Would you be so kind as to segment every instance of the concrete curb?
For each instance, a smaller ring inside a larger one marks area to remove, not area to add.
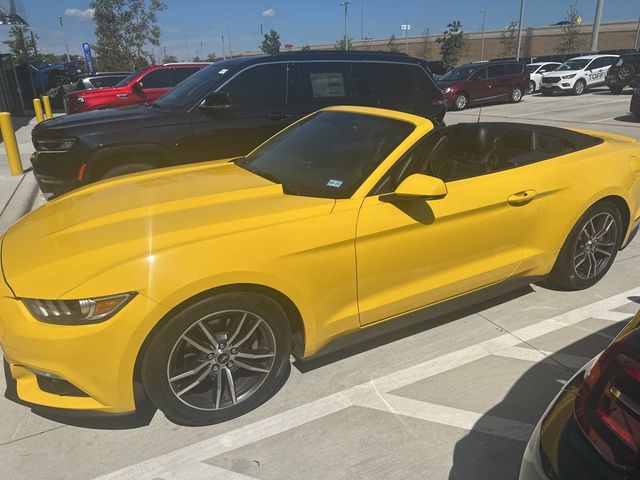
[[[27,171],[23,176],[14,189],[5,205],[0,212],[0,234],[4,233],[12,225],[25,215],[31,211],[39,189],[32,171]]]

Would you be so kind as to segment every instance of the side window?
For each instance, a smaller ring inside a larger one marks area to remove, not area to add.
[[[544,65],[540,70],[539,73],[543,73],[555,70],[555,67],[556,69],[558,65],[552,64],[546,64],[548,65]]]
[[[437,94],[436,87],[432,83],[424,70],[417,65],[413,65],[389,63],[372,63],[365,63],[366,80],[372,96],[378,104],[383,107],[401,110],[407,112],[425,114],[429,111],[431,99]]]
[[[250,68],[242,72],[223,88],[224,91],[229,93],[235,108],[246,109],[256,109],[268,107],[281,107],[286,105],[286,93],[287,73],[285,64],[266,64]]]
[[[604,65],[604,59],[602,58],[596,58],[584,69],[587,70],[591,70],[603,67]]]
[[[523,70],[524,66],[525,65],[514,63],[512,64],[507,64],[506,67],[507,75],[514,75],[521,74]]]
[[[611,66],[616,64],[618,60],[618,57],[608,57],[606,60],[606,66]]]
[[[471,75],[470,80],[486,80],[487,78],[487,68],[481,68],[475,72]]]
[[[177,68],[171,69],[172,75],[172,85],[174,86],[178,84],[190,76],[197,72],[201,68],[197,67],[185,67],[183,68]]]
[[[340,104],[346,101],[353,99],[353,94],[351,86],[351,79],[349,71],[349,64],[345,62],[295,62],[298,68],[303,104],[318,107],[323,105]]]
[[[488,67],[488,74],[489,78],[494,78],[504,76],[508,73],[507,72],[506,65],[491,65],[489,66]]]
[[[171,73],[170,69],[166,68],[156,70],[152,71],[146,75],[140,80],[143,86],[143,89],[164,88],[170,88],[172,85],[171,77]]]

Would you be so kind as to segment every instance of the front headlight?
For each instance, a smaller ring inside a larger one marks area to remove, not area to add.
[[[67,138],[65,139],[48,139],[36,140],[34,141],[36,149],[39,151],[60,152],[65,152],[72,148],[76,141],[76,138]]]
[[[53,300],[31,299],[23,298],[22,300],[29,311],[34,317],[42,322],[61,325],[80,325],[96,323],[106,320],[111,317],[121,309],[135,296],[135,292],[128,293],[110,296],[86,299],[74,300]]]
[[[565,75],[560,78],[564,79],[570,79],[576,76],[575,72],[574,74]]]

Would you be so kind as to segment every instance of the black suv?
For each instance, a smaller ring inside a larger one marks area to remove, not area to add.
[[[357,105],[382,107],[421,115],[442,123],[446,109],[443,95],[434,82],[425,61],[402,54],[375,52],[294,52],[269,56],[242,57],[218,62],[198,72],[152,104],[95,111],[54,118],[37,125],[31,135],[37,152],[31,158],[35,175],[42,191],[47,198],[59,195],[81,186],[104,178],[161,167],[244,155],[278,131],[311,112],[330,105]]]
[[[613,94],[620,94],[625,86],[629,86],[633,88],[640,87],[640,53],[629,54],[621,55],[617,63],[608,70],[606,78],[606,84]]]

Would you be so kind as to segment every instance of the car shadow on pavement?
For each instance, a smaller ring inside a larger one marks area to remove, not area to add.
[[[61,424],[83,428],[103,430],[124,430],[144,427],[150,424],[157,411],[157,409],[150,402],[146,402],[140,405],[135,413],[119,415],[107,414],[89,414],[86,416],[74,416],[72,413],[66,414],[50,410],[44,410],[37,407],[32,407],[32,412],[37,415],[44,418]]]
[[[640,121],[634,114],[628,113],[628,114],[620,116],[614,118],[615,121],[625,122],[634,123],[640,123]]]
[[[489,288],[481,292],[473,293],[455,300],[455,303],[444,302],[438,305],[407,314],[393,320],[376,325],[339,338],[326,347],[314,357],[304,360],[295,360],[293,366],[302,373],[314,370],[355,355],[446,324],[534,292],[530,284],[520,288],[505,292],[501,290],[503,286],[498,286],[495,291]]]
[[[623,328],[624,322],[618,322],[605,327],[573,343],[567,345],[542,361],[534,364],[511,386],[505,396],[482,416],[468,433],[456,443],[453,453],[453,465],[448,480],[493,480],[497,479],[512,480],[517,479],[528,436],[548,406],[560,390],[562,386],[580,368],[576,365],[568,365],[568,358],[576,357],[585,359],[585,363],[604,349]],[[525,429],[520,434],[523,438],[507,438],[489,433],[496,428],[496,418],[521,422],[525,425],[530,425],[530,431]],[[502,374],[497,368],[487,374],[493,376]],[[513,364],[525,360],[501,360]],[[482,382],[483,372],[478,371],[478,382]],[[629,298],[630,301],[638,302],[638,298]],[[506,369],[506,363],[497,363]],[[524,349],[530,345],[523,344]]]

